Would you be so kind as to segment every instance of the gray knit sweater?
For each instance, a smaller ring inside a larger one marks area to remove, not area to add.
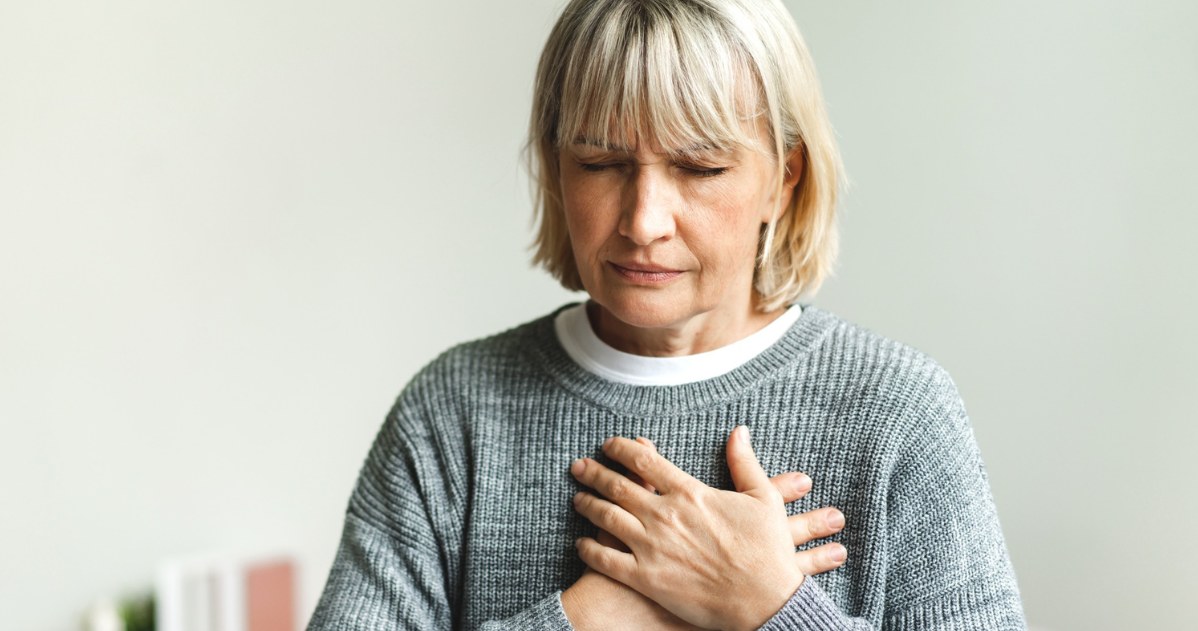
[[[759,356],[722,377],[680,386],[633,386],[604,381],[576,365],[558,344],[551,315],[495,336],[453,348],[424,368],[403,391],[375,440],[350,499],[340,546],[309,630],[456,629],[570,629],[559,596],[583,571],[572,542],[595,532],[572,508],[571,497],[580,488],[567,471],[573,458],[598,457],[602,440],[613,435],[649,437],[667,459],[708,485],[732,489],[722,448],[730,431],[742,422],[751,428],[754,448],[768,474],[802,470],[815,481],[811,494],[788,507],[792,513],[835,505],[847,516],[844,531],[834,537],[848,548],[848,563],[834,571],[809,578],[764,629],[1024,629],[1021,603],[982,463],[963,405],[950,376],[929,357],[809,306],[785,336]]]

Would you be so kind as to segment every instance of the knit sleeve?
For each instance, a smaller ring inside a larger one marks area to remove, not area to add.
[[[460,549],[465,465],[448,454],[452,450],[445,441],[408,423],[399,403],[376,438],[360,474],[349,503],[339,547],[325,587],[308,627],[309,631],[372,631],[414,629],[447,630],[461,627],[461,595],[456,588]],[[558,593],[547,593],[544,598],[506,619],[485,622],[481,627],[487,631],[570,630]]]
[[[782,608],[761,627],[759,631],[870,631],[872,627],[867,620],[860,618],[852,618],[843,613],[825,592],[818,586],[815,577],[806,577],[801,586]]]
[[[456,628],[436,558],[412,549],[357,517],[352,512],[347,514],[341,542],[325,589],[308,627],[309,631],[367,631]],[[553,593],[507,619],[487,622],[480,627],[485,631],[571,631],[560,601],[560,593]]]
[[[886,612],[882,628],[898,630],[1026,629],[1017,587],[982,459],[963,403],[948,373],[939,369],[933,385],[934,402],[915,423],[900,454],[888,495],[886,543],[889,561],[886,577]]]
[[[887,562],[884,573],[885,603],[881,626],[884,631],[1021,630],[1026,628],[1018,592],[982,461],[962,400],[948,374],[933,362],[917,381],[902,388],[902,409],[891,410],[902,419],[896,426],[898,447],[888,485],[884,540]],[[808,577],[783,608],[761,628],[768,631],[864,630],[877,628],[877,623],[847,616],[819,585],[820,576]],[[849,563],[854,559],[850,548]]]

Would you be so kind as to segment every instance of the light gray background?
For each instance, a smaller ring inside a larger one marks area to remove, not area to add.
[[[518,159],[535,59],[561,2],[230,1],[184,2],[51,0],[0,5],[0,626],[7,629],[69,630],[88,601],[148,586],[160,557],[214,549],[293,550],[303,564],[301,620],[307,621],[335,549],[348,494],[366,450],[394,396],[416,369],[450,345],[531,319],[573,298],[525,262],[530,204]],[[1198,5],[1191,1],[822,2],[790,1],[813,50],[853,183],[843,205],[844,248],[839,271],[815,304],[932,354],[953,373],[971,411],[1032,622],[1047,629],[1177,628],[1191,620],[1190,601],[1197,588],[1194,497],[1195,281],[1195,148],[1198,144]]]

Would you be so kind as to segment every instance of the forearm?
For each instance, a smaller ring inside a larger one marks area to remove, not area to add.
[[[393,537],[350,513],[346,517],[345,530],[328,581],[308,627],[308,631],[371,631],[409,629],[449,630],[460,624],[460,611],[456,616],[450,601],[461,600],[444,591],[445,582],[438,558],[398,541]],[[479,628],[488,631],[572,631],[556,591],[503,620],[484,621]]]
[[[561,593],[562,608],[572,628],[578,631],[607,631],[614,628],[635,629],[646,631],[697,631],[698,628],[684,622],[656,603],[627,586],[596,572],[588,571],[576,582]]]

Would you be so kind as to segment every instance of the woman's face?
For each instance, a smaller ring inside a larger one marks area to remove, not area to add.
[[[653,147],[602,147],[580,138],[559,152],[560,179],[566,221],[583,286],[595,302],[626,326],[650,329],[691,330],[740,324],[754,312],[752,284],[761,226],[771,219],[778,206],[775,163],[761,152],[745,148],[729,151],[699,149],[684,156]],[[793,160],[781,202],[787,203],[801,164]],[[764,125],[754,130],[765,141]]]

